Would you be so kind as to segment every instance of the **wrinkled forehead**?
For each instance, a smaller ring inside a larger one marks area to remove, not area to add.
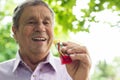
[[[44,6],[38,5],[36,6],[31,6],[27,7],[24,9],[20,19],[22,18],[23,19],[41,19],[39,18],[44,19],[44,18],[52,20],[52,15],[48,8]]]

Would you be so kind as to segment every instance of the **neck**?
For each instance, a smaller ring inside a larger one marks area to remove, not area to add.
[[[41,62],[46,60],[47,55],[31,55],[30,53],[30,57],[28,54],[28,56],[26,55],[20,54],[21,57],[24,62],[30,67],[32,71],[34,71],[38,64]]]

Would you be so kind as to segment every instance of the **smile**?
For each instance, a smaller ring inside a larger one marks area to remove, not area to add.
[[[36,37],[31,39],[34,41],[46,41],[48,39],[41,37]]]

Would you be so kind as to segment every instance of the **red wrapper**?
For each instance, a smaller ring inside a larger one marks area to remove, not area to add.
[[[60,55],[61,63],[64,64],[68,64],[72,62],[72,60],[69,55]]]
[[[63,45],[61,45],[63,44],[59,42],[57,45],[58,47],[58,51],[60,55],[61,63],[64,64],[68,64],[72,62],[72,60],[69,55],[65,53],[65,54],[61,52],[61,49]]]

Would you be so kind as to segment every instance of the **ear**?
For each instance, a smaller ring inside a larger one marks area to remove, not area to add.
[[[14,39],[17,40],[17,34],[16,36],[17,28],[14,26],[12,26],[12,30]]]

